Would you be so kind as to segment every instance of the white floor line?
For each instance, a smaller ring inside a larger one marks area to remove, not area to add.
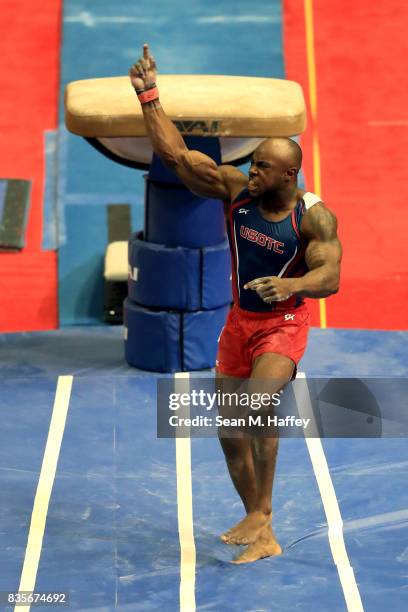
[[[305,438],[326,515],[328,527],[328,538],[334,562],[337,568],[347,607],[348,612],[364,612],[363,606],[353,570],[350,564],[343,536],[343,522],[327,462],[315,422],[309,391],[304,373],[298,373],[297,378],[293,383],[293,388],[300,418],[310,418],[315,429],[314,433],[315,437],[310,437],[311,427],[309,431],[309,436]]]
[[[47,516],[48,508],[55,476],[66,420],[72,388],[73,376],[60,376],[58,380],[52,415],[37,488],[31,518],[27,544],[20,582],[19,591],[34,592]],[[29,612],[31,605],[15,605],[14,612]]]
[[[196,554],[194,537],[193,520],[192,487],[191,460],[191,441],[190,437],[181,438],[176,436],[176,457],[178,524],[180,547],[180,612],[192,612],[196,611],[195,592]],[[175,392],[184,393],[189,393],[189,373],[175,373]],[[178,410],[178,417],[188,417],[189,407]],[[181,414],[182,410],[186,412]]]

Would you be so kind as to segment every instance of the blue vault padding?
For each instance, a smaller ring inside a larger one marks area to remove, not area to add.
[[[217,348],[217,339],[224,324],[231,299],[230,256],[226,238],[223,203],[219,200],[196,196],[183,185],[173,171],[165,166],[154,154],[149,172],[146,177],[145,206],[145,231],[134,235],[129,242],[129,270],[128,297],[124,304],[125,336],[125,356],[128,363],[139,368],[159,372],[170,372],[202,369],[214,366]],[[221,161],[220,143],[217,138],[190,137],[185,139],[189,149],[199,150],[211,157],[218,165]]]
[[[129,364],[142,369],[159,372],[173,372],[179,370],[181,361],[180,338],[180,315],[176,312],[154,311],[143,308],[126,299],[124,303],[125,349],[125,358]]]
[[[142,369],[158,372],[188,371],[213,367],[217,350],[217,341],[227,315],[229,305],[217,309],[187,313],[172,311],[155,311],[143,308],[126,299],[124,306],[125,336],[125,358],[129,364]]]
[[[199,197],[189,191],[182,185],[163,184],[154,182],[146,178],[146,200],[145,233],[147,241],[173,247],[180,246],[188,248],[197,248],[219,244],[225,240],[225,225],[223,211],[223,203],[219,200]]]
[[[170,248],[160,245],[143,241],[140,232],[132,237],[129,243],[129,271],[128,294],[130,299],[139,304],[150,307],[158,307],[163,309],[196,310],[200,309],[200,251],[186,249],[182,247]]]
[[[230,306],[227,305],[220,308],[184,314],[183,319],[184,324],[183,331],[183,344],[184,370],[196,370],[206,368],[214,367],[218,344],[218,338],[225,323]]]
[[[210,309],[217,308],[223,304],[232,302],[231,269],[231,259],[228,239],[223,244],[203,249],[202,266],[202,300],[201,307],[204,309]]]
[[[175,309],[189,311],[218,308],[231,302],[230,261],[228,242],[226,241],[217,246],[200,249],[188,249],[181,247],[172,248],[144,241],[141,231],[132,237],[129,243],[129,271],[128,294],[131,300],[144,306],[166,309]]]

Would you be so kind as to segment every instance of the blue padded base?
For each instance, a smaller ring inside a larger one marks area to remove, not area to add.
[[[199,197],[193,194],[183,186],[162,184],[146,179],[146,188],[145,235],[147,241],[174,247],[180,246],[188,248],[197,248],[217,245],[225,240],[225,228],[223,204],[220,200]]]
[[[170,248],[142,240],[142,232],[133,236],[129,242],[129,270],[128,295],[131,300],[147,307],[156,307],[161,309],[196,310],[200,309],[201,277],[200,254],[199,249],[186,249],[182,247]]]
[[[172,372],[180,370],[181,357],[180,336],[180,316],[177,312],[157,311],[149,310],[136,305],[127,298],[124,303],[125,347],[125,358],[129,365],[146,370],[160,372]]]
[[[216,309],[183,314],[183,342],[184,370],[196,370],[207,368],[214,367],[218,344],[218,338],[225,323],[230,306],[228,305]]]
[[[181,247],[172,248],[147,242],[142,239],[142,231],[132,237],[129,243],[129,270],[128,295],[133,302],[150,308],[173,309],[188,311],[206,310],[217,308],[232,302],[230,275],[230,254],[227,240],[217,246],[200,249],[188,249]]]
[[[179,371],[189,371],[214,367],[217,348],[217,340],[227,317],[229,305],[217,309],[187,313],[171,311],[155,311],[140,307],[127,298],[124,304],[125,338],[125,357],[128,364],[144,370],[169,373]]]

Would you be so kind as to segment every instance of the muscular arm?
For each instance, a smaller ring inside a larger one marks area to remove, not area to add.
[[[225,165],[218,166],[210,157],[196,150],[188,150],[178,130],[166,115],[158,100],[153,101],[142,105],[145,124],[154,151],[160,158],[164,164],[175,172],[188,189],[199,196],[216,198],[226,200],[232,199],[247,183],[248,179],[242,172],[233,166]]]
[[[302,277],[293,279],[293,285],[294,293],[307,297],[316,298],[326,297],[338,291],[340,278],[340,265],[342,254],[342,248],[337,235],[337,221],[335,215],[322,203],[318,203],[309,209],[304,216],[301,228],[301,233],[308,241],[305,254],[305,258],[309,271]]]
[[[261,299],[268,303],[283,301],[296,294],[302,296],[313,298],[323,298],[338,292],[340,275],[340,265],[342,253],[342,248],[337,235],[337,219],[321,202],[316,204],[307,211],[303,218],[301,229],[301,234],[308,242],[305,254],[305,258],[309,271],[302,277],[283,278],[274,276],[258,278],[244,285],[244,289],[248,289],[256,291]]]
[[[146,129],[154,151],[165,165],[175,172],[188,189],[199,196],[231,200],[241,191],[248,181],[247,177],[234,166],[219,166],[208,156],[198,151],[189,150],[176,127],[166,115],[158,98],[147,102],[143,101],[142,108]],[[129,70],[130,79],[133,86],[139,94],[144,91],[155,87],[157,74],[155,58],[150,54],[149,46],[146,42],[143,47],[143,55]]]

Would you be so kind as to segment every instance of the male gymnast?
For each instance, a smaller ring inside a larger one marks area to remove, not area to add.
[[[182,137],[161,106],[155,81],[157,73],[154,59],[145,43],[142,56],[129,70],[130,79],[142,105],[145,124],[154,151],[166,166],[173,170],[188,189],[199,196],[222,199],[225,204],[227,227],[231,250],[234,303],[220,337],[216,366],[217,378],[230,392],[246,379],[255,384],[266,380],[277,381],[276,392],[295,377],[297,364],[305,351],[309,325],[309,314],[303,298],[324,298],[338,292],[342,249],[338,238],[336,217],[315,194],[299,189],[297,179],[302,164],[302,151],[296,142],[288,138],[270,138],[262,142],[253,153],[248,177],[233,165],[218,165],[205,154],[187,148]],[[279,438],[244,434],[240,437],[220,437],[231,479],[245,507],[246,515],[240,522],[220,537],[225,543],[247,545],[246,549],[235,559],[235,563],[244,563],[280,554],[282,550],[272,529],[272,491]]]

